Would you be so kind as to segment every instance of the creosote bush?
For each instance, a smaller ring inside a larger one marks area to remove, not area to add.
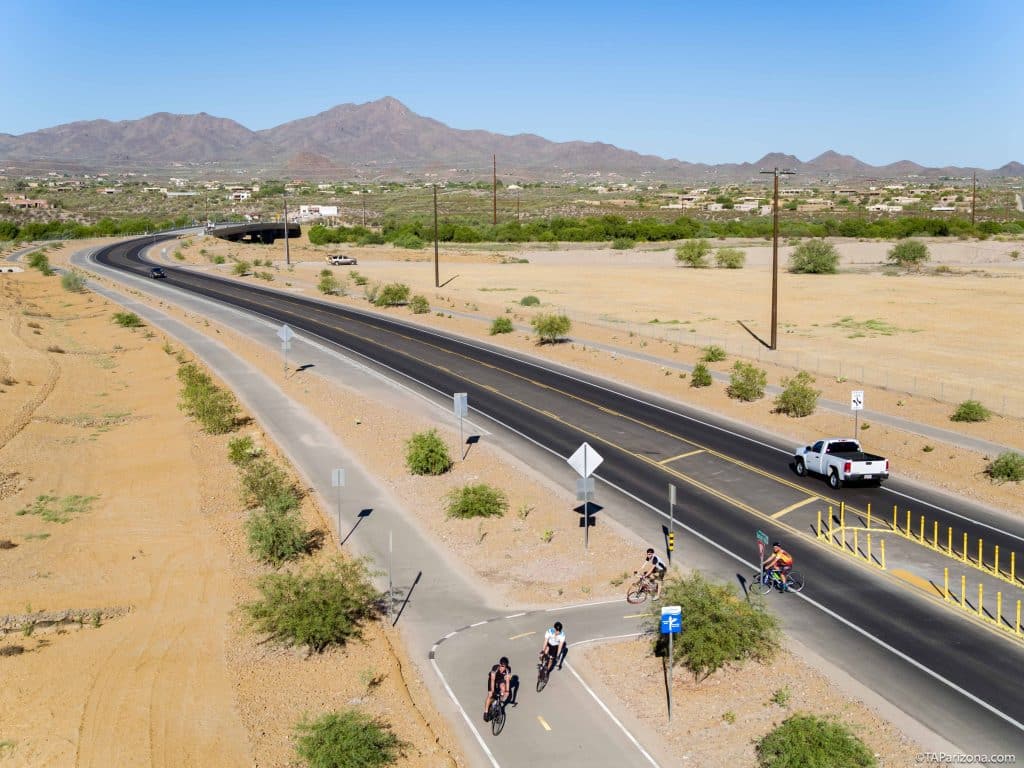
[[[951,420],[957,422],[980,422],[987,421],[992,415],[990,410],[983,405],[980,401],[974,400],[968,400],[959,404],[956,410],[950,417]]]
[[[707,258],[711,251],[711,244],[706,240],[701,239],[697,240],[689,240],[676,248],[676,261],[692,268],[704,268],[708,266]]]
[[[238,406],[232,394],[228,391],[216,386],[208,375],[193,363],[185,363],[179,367],[177,375],[183,386],[180,396],[179,408],[199,422],[205,432],[212,434],[223,434],[231,431],[235,428],[238,418]]]
[[[747,402],[753,401],[763,397],[767,381],[767,372],[749,363],[736,361],[731,369],[730,382],[726,393],[732,398]]]
[[[380,614],[381,594],[375,590],[370,581],[370,575],[365,560],[344,560],[336,557],[327,566],[310,566],[298,572],[278,572],[262,576],[255,582],[261,598],[242,606],[252,629],[286,645],[307,646],[315,652],[321,652],[331,644],[344,645],[348,640],[360,637],[362,625]]]
[[[735,248],[727,247],[717,249],[715,256],[715,261],[718,268],[733,269],[742,269],[745,263],[745,251]]]
[[[540,314],[531,319],[531,324],[541,343],[554,343],[565,337],[571,328],[571,320],[565,314]]]
[[[690,379],[690,386],[696,388],[706,387],[712,385],[712,376],[705,363],[701,362],[694,366]]]
[[[837,722],[811,715],[799,714],[789,718],[757,742],[756,751],[760,768],[873,768],[877,764],[872,752],[848,728]]]
[[[410,293],[410,289],[408,285],[399,283],[390,283],[381,287],[377,292],[373,300],[374,305],[379,307],[394,306],[404,304],[408,301]]]
[[[784,377],[781,381],[783,391],[775,398],[774,411],[793,417],[805,417],[811,415],[815,410],[821,391],[816,389],[812,386],[815,380],[808,371],[799,371],[794,377]]]
[[[406,465],[411,473],[417,475],[439,475],[449,470],[453,463],[446,444],[437,433],[434,428],[426,432],[415,433],[406,443]]]
[[[711,345],[704,348],[701,362],[709,363],[712,362],[717,362],[725,360],[727,355],[725,349],[716,345]]]
[[[634,248],[636,241],[629,238],[615,238],[612,243],[612,248],[618,250],[626,250]]]
[[[145,326],[142,320],[137,314],[130,312],[117,312],[113,314],[113,322],[122,327],[129,328],[136,328]]]
[[[254,459],[259,456],[261,451],[255,444],[251,436],[248,435],[240,437],[232,438],[228,444],[228,452],[229,460],[237,467],[243,469]]]
[[[508,501],[506,495],[501,490],[485,484],[474,484],[455,489],[449,492],[447,499],[447,517],[464,519],[476,517],[502,517],[508,510]]]
[[[887,261],[901,267],[912,267],[917,268],[930,259],[929,249],[925,243],[919,240],[907,239],[896,244],[887,252]]]
[[[296,559],[308,551],[310,544],[310,535],[296,509],[286,506],[298,502],[294,494],[287,492],[271,499],[271,506],[251,512],[244,524],[250,551],[260,561],[279,567],[284,562]]]
[[[1024,455],[1012,451],[1008,451],[1001,454],[987,466],[985,472],[995,483],[1024,481]]]
[[[537,306],[541,303],[539,298],[533,295],[527,295],[522,298],[519,303],[523,306]]]
[[[252,266],[248,261],[240,260],[235,263],[232,269],[232,273],[237,276],[245,276],[251,269]]]
[[[50,265],[47,255],[42,251],[36,251],[28,256],[27,262],[30,267],[39,270],[45,276],[52,276],[54,272]]]
[[[278,465],[268,456],[253,457],[242,467],[241,484],[241,501],[247,505],[265,507],[272,506],[277,508],[286,507],[295,508],[298,504],[298,496],[286,471]],[[289,494],[294,498],[294,502],[283,501]]]
[[[701,680],[730,663],[740,663],[750,659],[761,661],[770,659],[778,647],[779,629],[778,620],[764,609],[761,602],[744,600],[732,584],[718,584],[706,581],[698,572],[686,577],[668,579],[662,588],[662,600],[650,610],[649,624],[660,620],[660,605],[680,605],[684,618],[682,632],[676,636],[673,649],[676,662],[680,662],[694,674],[696,680]],[[667,655],[667,641],[660,635],[654,642],[654,651],[659,655]]]
[[[835,247],[831,244],[821,239],[812,239],[798,245],[790,256],[790,264],[789,271],[795,273],[820,274],[831,274],[837,272],[839,255]]]
[[[85,279],[81,273],[77,271],[70,271],[61,275],[61,284],[63,289],[69,292],[83,292],[85,289]]]
[[[428,299],[424,296],[420,294],[412,296],[409,302],[409,306],[412,313],[417,314],[425,314],[430,312],[430,305]]]
[[[318,291],[326,295],[335,295],[342,292],[341,284],[330,269],[324,269],[320,272],[317,285]]]
[[[299,757],[311,768],[377,768],[395,763],[407,744],[396,737],[386,723],[354,709],[345,711],[327,713],[314,720],[304,718],[295,727],[295,750]]]
[[[509,333],[513,332],[513,325],[510,319],[506,317],[497,317],[492,323],[490,327],[490,335]]]

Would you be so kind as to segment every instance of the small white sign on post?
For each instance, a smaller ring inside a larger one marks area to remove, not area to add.
[[[589,549],[589,529],[590,525],[589,506],[589,498],[592,486],[588,487],[587,481],[596,468],[603,462],[603,458],[585,441],[567,460],[584,481],[582,488],[583,492],[584,524],[584,540],[585,550]]]
[[[286,375],[287,372],[287,353],[290,348],[290,343],[295,335],[291,328],[285,324],[280,327],[277,332],[277,336],[281,341],[281,347],[283,355],[283,368]]]
[[[463,433],[463,420],[468,411],[468,393],[453,393],[453,404],[454,414],[459,418],[460,432],[460,456],[464,461],[465,455],[465,443]]]
[[[860,390],[855,390],[851,392],[850,408],[855,413],[855,424],[854,437],[856,437],[859,424],[859,412],[864,409],[864,391]]]
[[[337,506],[336,510],[337,522],[337,529],[339,540],[341,540],[341,489],[345,484],[345,472],[344,468],[337,468],[332,470],[331,481],[332,487],[338,488],[337,497]]]

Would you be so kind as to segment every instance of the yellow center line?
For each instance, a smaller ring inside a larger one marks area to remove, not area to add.
[[[771,515],[771,519],[777,519],[788,513],[813,502],[820,498],[817,496],[812,496],[807,498],[782,509]]]
[[[552,729],[544,719],[544,718],[539,715],[538,714],[537,718],[541,726],[547,731],[551,731]]]
[[[705,449],[701,448],[671,457],[658,462],[660,465],[664,465],[680,459],[690,457],[705,452]]]
[[[529,636],[537,633],[535,631],[531,631],[512,636],[507,639],[514,640]]]
[[[649,614],[643,613],[641,614],[636,614],[626,615],[622,617],[626,619],[627,619],[643,617],[647,616]]]

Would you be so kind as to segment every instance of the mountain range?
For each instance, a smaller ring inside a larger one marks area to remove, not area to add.
[[[744,180],[772,167],[786,168],[820,179],[969,177],[975,170],[980,178],[1024,176],[1024,165],[1016,161],[991,170],[958,167],[928,168],[907,160],[876,167],[830,150],[804,163],[793,155],[771,153],[754,162],[711,165],[646,155],[598,142],[553,142],[533,134],[503,135],[480,130],[459,130],[415,113],[398,100],[388,97],[362,104],[342,104],[324,112],[255,132],[232,120],[207,114],[185,115],[159,113],[128,121],[95,120],[70,123],[20,135],[0,134],[0,163],[14,170],[99,171],[175,171],[180,175],[217,175],[236,170],[254,175],[284,173],[305,178],[358,178],[399,179],[433,174],[443,178],[476,178],[490,176],[492,155],[496,155],[503,178],[579,181],[583,177],[616,174],[630,179],[711,181]]]

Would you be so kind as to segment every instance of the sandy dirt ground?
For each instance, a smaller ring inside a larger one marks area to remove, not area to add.
[[[110,323],[115,306],[92,295],[62,292],[58,280],[29,272],[0,281],[0,628],[0,763],[31,766],[281,766],[294,764],[291,729],[302,716],[355,705],[396,723],[395,732],[409,744],[403,765],[452,766],[462,761],[396,635],[371,625],[364,642],[312,657],[266,645],[246,630],[237,606],[254,595],[252,580],[263,571],[246,551],[235,471],[227,461],[226,438],[205,436],[177,410],[176,360],[162,349],[163,340],[145,329],[127,330]],[[315,505],[308,500],[304,512],[310,528],[323,526]]]

